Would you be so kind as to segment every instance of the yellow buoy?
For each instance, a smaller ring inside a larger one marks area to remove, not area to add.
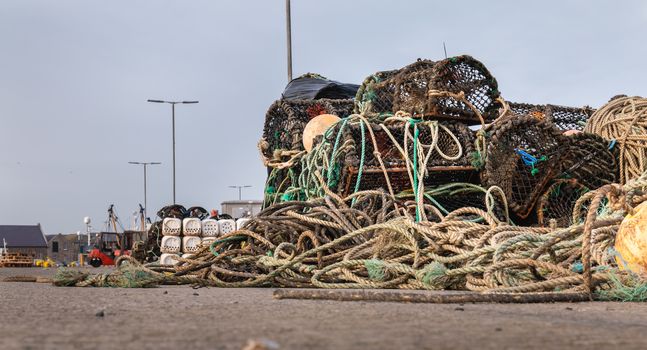
[[[647,202],[644,202],[635,208],[634,213],[626,216],[622,222],[616,237],[615,248],[618,253],[616,257],[616,261],[620,269],[627,269],[635,273],[647,275]]]
[[[314,138],[319,135],[323,135],[326,130],[331,126],[338,122],[340,119],[338,116],[330,114],[322,114],[315,117],[308,122],[304,129],[303,134],[303,144],[306,151],[309,152],[312,150]]]

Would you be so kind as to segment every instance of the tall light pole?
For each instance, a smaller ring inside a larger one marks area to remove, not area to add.
[[[242,188],[249,188],[253,186],[249,185],[235,186],[231,185],[233,186],[229,186],[229,188],[237,188],[239,193],[239,202],[242,198]]]
[[[144,174],[144,220],[146,220],[147,216],[147,166],[150,165],[158,165],[162,163],[160,162],[127,162],[130,164],[137,165],[141,165],[143,166]]]
[[[291,9],[290,0],[286,0],[286,21],[287,43],[287,62],[288,80],[288,84],[292,79],[292,53],[291,30]]]
[[[173,179],[173,204],[176,204],[176,166],[175,168],[176,163],[175,158],[176,160],[175,151],[175,104],[196,104],[200,101],[174,101],[156,100],[148,99],[147,102],[156,103],[167,103],[172,105],[172,155],[173,159],[172,163]]]

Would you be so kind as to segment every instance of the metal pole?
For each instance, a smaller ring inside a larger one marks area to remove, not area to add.
[[[238,187],[239,193],[239,201],[242,200],[242,187]]]
[[[145,163],[144,164],[144,221],[146,220],[147,214],[147,165],[149,164]]]
[[[173,165],[172,163],[173,181],[173,204],[176,204],[176,164],[175,143],[175,103],[172,103],[172,139],[173,147],[172,154],[173,160],[172,158]]]
[[[292,79],[292,55],[291,32],[291,9],[290,0],[286,0],[286,19],[287,41],[287,60],[288,80],[288,84]]]

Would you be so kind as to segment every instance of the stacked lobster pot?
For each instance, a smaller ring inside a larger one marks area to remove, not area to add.
[[[303,171],[299,185],[307,198],[323,196],[323,190],[317,187],[317,176],[321,177],[328,187],[343,197],[362,190],[381,189],[401,198],[419,201],[423,205],[433,205],[444,213],[466,206],[485,207],[485,191],[479,188],[480,179],[476,165],[480,157],[477,147],[477,133],[472,129],[478,129],[498,116],[500,105],[497,81],[480,62],[469,56],[459,56],[437,62],[420,60],[401,69],[375,73],[364,80],[355,98],[354,115],[334,125],[319,138],[317,146],[303,162]]]
[[[266,114],[263,135],[259,143],[259,149],[265,165],[268,171],[268,178],[266,186],[265,206],[284,196],[286,190],[295,184],[300,172],[299,159],[305,154],[302,139],[304,127],[312,118],[324,114],[334,115],[344,117],[352,113],[353,105],[353,98],[357,89],[357,85],[338,83],[315,74],[309,73],[293,80],[287,86],[280,99],[272,104]]]
[[[312,93],[296,99],[289,84],[283,99],[274,103],[268,112],[260,148],[269,171],[265,205],[291,200],[300,200],[324,197],[329,189],[343,197],[359,191],[381,189],[405,201],[415,201],[416,215],[428,218],[439,217],[456,209],[468,206],[486,209],[500,218],[521,224],[566,226],[571,225],[575,203],[583,193],[618,180],[618,165],[616,151],[608,140],[582,131],[594,109],[505,102],[500,95],[497,81],[482,63],[470,56],[464,55],[437,61],[421,59],[400,69],[378,72],[367,77],[357,89],[351,112],[349,99],[335,100],[320,99]],[[293,81],[324,84],[328,81],[315,76],[306,76]],[[340,119],[320,119],[323,114],[336,114]]]
[[[617,181],[618,166],[613,145],[606,140],[596,135],[582,132],[587,121],[594,111],[588,107],[578,108],[549,105],[536,105],[516,103],[509,103],[504,115],[487,127],[487,154],[482,176],[484,186],[499,186],[505,194],[511,212],[519,223],[563,227],[573,224],[573,209],[577,201],[584,193],[610,183]]]
[[[360,87],[356,96],[355,112],[364,114],[370,117],[392,115],[398,112],[406,112],[414,117],[429,120],[445,120],[460,121],[472,126],[496,119],[501,105],[498,99],[500,94],[496,80],[481,62],[468,55],[463,55],[439,61],[419,60],[401,69],[376,73],[366,78]]]

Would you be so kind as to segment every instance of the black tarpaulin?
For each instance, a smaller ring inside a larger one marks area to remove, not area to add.
[[[312,74],[306,74],[306,75],[293,79],[286,87],[282,95],[282,99],[293,100],[310,100],[327,98],[328,99],[350,99],[354,98],[360,85],[342,83],[324,78],[320,76]]]

